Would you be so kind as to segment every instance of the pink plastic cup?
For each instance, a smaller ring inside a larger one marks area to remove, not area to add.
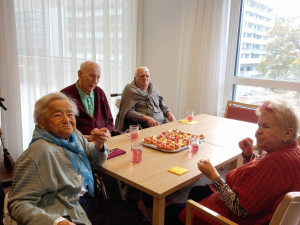
[[[139,132],[139,126],[137,125],[130,125],[129,129],[130,135],[130,140],[132,141],[136,141],[138,140]]]
[[[199,137],[194,135],[191,135],[189,138],[189,152],[192,153],[197,153],[199,149]]]
[[[141,143],[137,143],[133,142],[131,145],[131,162],[135,164],[140,163],[142,159],[142,145]]]
[[[187,110],[186,115],[186,119],[188,122],[192,122],[193,121],[194,111],[190,110]]]

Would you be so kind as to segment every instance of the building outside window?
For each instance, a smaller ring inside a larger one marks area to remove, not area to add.
[[[240,35],[238,44],[235,75],[234,77],[233,98],[237,101],[253,104],[259,104],[271,98],[277,98],[284,99],[292,103],[300,114],[300,13],[299,9],[300,5],[300,1],[296,0],[244,0],[241,12],[240,29]]]

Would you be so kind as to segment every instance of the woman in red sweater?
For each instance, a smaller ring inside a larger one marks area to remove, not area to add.
[[[239,224],[249,225],[253,224],[257,225],[269,223],[277,207],[282,200],[286,193],[293,191],[300,191],[300,149],[296,142],[299,128],[299,122],[296,114],[292,107],[283,102],[275,101],[268,101],[258,108],[257,113],[259,117],[258,128],[255,135],[258,148],[264,150],[266,153],[256,158],[253,152],[253,139],[246,138],[239,142],[244,160],[244,165],[229,172],[226,176],[226,181],[222,178],[208,160],[200,160],[198,163],[198,169],[212,181],[212,188],[209,186],[196,186],[192,188],[189,194],[189,198],[199,202],[203,205],[232,220]],[[175,225],[184,224],[186,215],[185,204],[173,204],[166,207],[165,225]],[[200,213],[196,213],[194,221],[194,225],[205,224],[218,224]]]

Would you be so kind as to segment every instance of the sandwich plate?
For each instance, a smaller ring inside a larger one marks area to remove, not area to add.
[[[174,152],[178,152],[187,149],[189,146],[189,138],[191,135],[196,136],[198,136],[200,142],[204,142],[205,138],[203,134],[197,135],[175,129],[172,129],[174,130],[168,130],[159,134],[147,137],[142,140],[142,144],[145,146],[164,152],[172,153]]]

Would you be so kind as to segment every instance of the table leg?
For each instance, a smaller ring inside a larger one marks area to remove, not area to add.
[[[152,224],[155,225],[163,225],[164,223],[165,205],[165,198],[161,199],[153,198],[153,213]]]

